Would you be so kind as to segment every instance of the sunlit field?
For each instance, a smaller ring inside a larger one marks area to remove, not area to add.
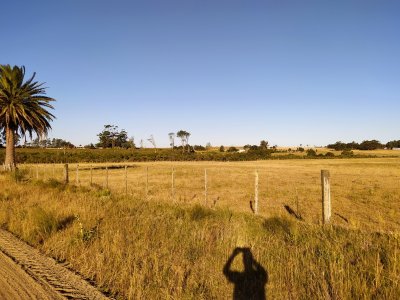
[[[315,160],[297,160],[223,163],[217,162],[170,162],[115,164],[69,164],[69,183],[83,186],[94,185],[109,189],[112,193],[146,199],[157,202],[196,203],[210,207],[226,207],[236,211],[251,212],[250,201],[254,200],[255,188],[255,172],[258,171],[259,181],[258,189],[259,195],[259,213],[264,217],[286,214],[284,205],[288,205],[304,218],[306,222],[319,224],[321,217],[321,186],[320,171],[325,168],[331,172],[331,183],[333,222],[351,227],[378,230],[391,230],[400,229],[400,158],[380,158],[376,159]],[[63,180],[64,165],[24,165],[31,177],[46,180],[52,178]],[[207,184],[205,178],[207,173]]]
[[[400,292],[400,212],[400,160],[396,158],[376,158],[372,159],[295,160],[227,163],[207,162],[131,163],[125,168],[125,164],[93,164],[69,165],[69,185],[63,185],[63,165],[20,165],[20,171],[11,176],[5,173],[0,174],[0,225],[92,281],[103,291],[118,299],[232,299],[233,285],[224,273],[229,257],[238,251],[248,251],[263,270],[264,276],[259,288],[264,288],[268,299],[396,299]],[[321,225],[321,168],[331,172],[332,216],[331,225]],[[259,176],[259,215],[255,217],[250,208],[249,201],[254,199],[256,170]],[[237,255],[232,264],[233,270],[244,271],[242,261]],[[284,205],[290,206],[303,220],[293,217],[284,209]],[[207,173],[207,199],[205,192],[205,169]],[[172,172],[174,168],[174,189],[172,189]],[[253,286],[247,286],[249,294],[253,293]]]

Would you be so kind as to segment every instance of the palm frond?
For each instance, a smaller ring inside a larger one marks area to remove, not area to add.
[[[47,135],[48,131],[51,127],[50,123],[55,117],[49,110],[54,108],[50,103],[56,100],[46,95],[46,88],[42,86],[45,84],[34,81],[36,74],[35,72],[28,80],[24,81],[25,73],[25,66],[20,67],[16,66],[12,67],[9,65],[0,65],[0,128],[10,128],[24,136],[28,134],[31,138],[33,133],[40,135]]]

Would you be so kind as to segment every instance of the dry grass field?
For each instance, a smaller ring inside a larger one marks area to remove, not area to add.
[[[313,160],[296,160],[244,162],[171,162],[137,163],[129,164],[125,174],[124,164],[80,164],[77,182],[77,164],[68,165],[70,182],[82,186],[89,186],[91,182],[96,185],[107,188],[113,193],[138,197],[158,202],[196,203],[212,207],[226,207],[234,211],[251,212],[249,201],[254,199],[256,169],[259,176],[259,213],[265,217],[286,214],[284,205],[288,205],[302,216],[306,222],[318,224],[322,218],[320,170],[325,169],[330,170],[333,217],[333,222],[355,228],[390,231],[400,229],[400,158],[378,158],[377,159]],[[25,165],[32,177],[44,180],[52,178],[63,180],[63,165],[43,165],[35,166]],[[207,173],[207,200],[205,194],[205,169]],[[174,169],[174,188],[172,188],[172,173]],[[347,222],[339,216],[346,217]]]
[[[227,163],[205,162],[133,163],[127,169],[128,195],[125,195],[125,169],[108,169],[108,189],[106,189],[106,165],[93,165],[92,187],[90,184],[90,164],[79,165],[79,183],[76,185],[76,165],[70,165],[70,183],[67,187],[60,182],[63,176],[61,165],[20,166],[25,170],[11,178],[4,173],[0,175],[0,225],[92,280],[102,289],[121,299],[228,299],[232,297],[233,285],[229,283],[222,271],[229,257],[236,247],[248,247],[254,258],[265,270],[267,277],[265,288],[267,299],[396,299],[400,292],[400,200],[400,158],[377,158],[373,159],[294,160]],[[332,207],[333,212],[332,225],[321,227],[321,198],[320,169],[327,169],[331,173]],[[254,175],[256,169],[259,174],[260,216],[254,216],[249,209],[249,201],[254,195]],[[283,207],[286,203],[305,218],[300,221],[289,215]],[[208,174],[208,198],[204,197],[204,169]],[[171,181],[171,169],[175,168],[175,192],[172,198]],[[237,270],[244,270],[240,260],[235,259],[232,267]],[[148,190],[146,194],[147,168],[148,172]]]

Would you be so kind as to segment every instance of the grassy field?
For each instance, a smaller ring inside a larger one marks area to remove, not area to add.
[[[283,205],[288,205],[302,216],[306,222],[318,224],[321,219],[321,194],[320,171],[325,168],[331,172],[331,181],[333,221],[346,226],[376,230],[394,230],[400,229],[400,170],[400,158],[380,158],[378,159],[306,160],[264,161],[254,162],[172,162],[136,163],[127,164],[127,195],[160,202],[196,203],[212,207],[217,206],[243,212],[251,212],[249,202],[254,199],[255,170],[259,173],[259,213],[264,216],[287,214]],[[110,190],[114,193],[126,195],[124,164],[79,164],[79,186],[89,186],[92,178],[92,183]],[[50,178],[63,179],[63,165],[42,165],[36,166],[26,165],[31,177],[45,180]],[[77,185],[77,164],[69,164],[70,182]],[[205,170],[207,170],[207,200],[205,196]],[[172,189],[172,172],[174,168],[174,189]],[[346,217],[347,222],[339,216]],[[107,171],[106,166],[110,167]]]
[[[265,288],[268,299],[395,299],[400,293],[400,231],[400,158],[379,158],[375,159],[317,160],[304,160],[221,163],[214,162],[134,163],[127,168],[128,196],[125,195],[125,169],[108,169],[108,189],[106,189],[106,164],[93,165],[93,183],[90,187],[90,164],[80,165],[79,182],[76,186],[76,165],[70,165],[70,185],[66,186],[59,182],[62,178],[62,165],[21,166],[27,173],[12,179],[6,174],[0,175],[0,224],[50,255],[65,263],[96,283],[101,288],[122,299],[228,299],[232,297],[233,286],[223,274],[223,269],[229,257],[237,246],[249,248],[255,260],[264,268],[267,275]],[[331,171],[333,224],[323,227],[319,224],[321,217],[321,198],[320,169]],[[249,209],[249,201],[254,195],[254,170],[259,172],[260,216],[254,216]],[[289,205],[303,217],[305,221],[298,221],[285,211],[284,204]],[[208,196],[206,201],[204,193],[204,169],[208,173]],[[172,166],[175,170],[175,189],[173,198],[171,188]],[[240,259],[235,259],[232,267],[237,270],[243,269]],[[148,191],[146,194],[147,168],[148,172]]]

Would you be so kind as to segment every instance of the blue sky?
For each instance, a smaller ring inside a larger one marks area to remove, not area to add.
[[[191,132],[191,144],[233,145],[256,144],[263,138],[276,145],[322,145],[339,140],[350,141],[376,138],[384,142],[399,138],[400,84],[400,1],[350,1],[224,1],[214,0],[150,1],[115,1],[69,0],[65,1],[8,1],[2,4],[2,40],[0,50],[0,64],[25,65],[28,73],[37,72],[37,80],[47,82],[48,95],[57,99],[54,112],[56,116],[50,136],[69,140],[78,145],[98,141],[96,136],[102,129],[104,124],[114,124],[126,130],[138,142],[153,134],[159,146],[168,146],[168,133],[183,129]]]

